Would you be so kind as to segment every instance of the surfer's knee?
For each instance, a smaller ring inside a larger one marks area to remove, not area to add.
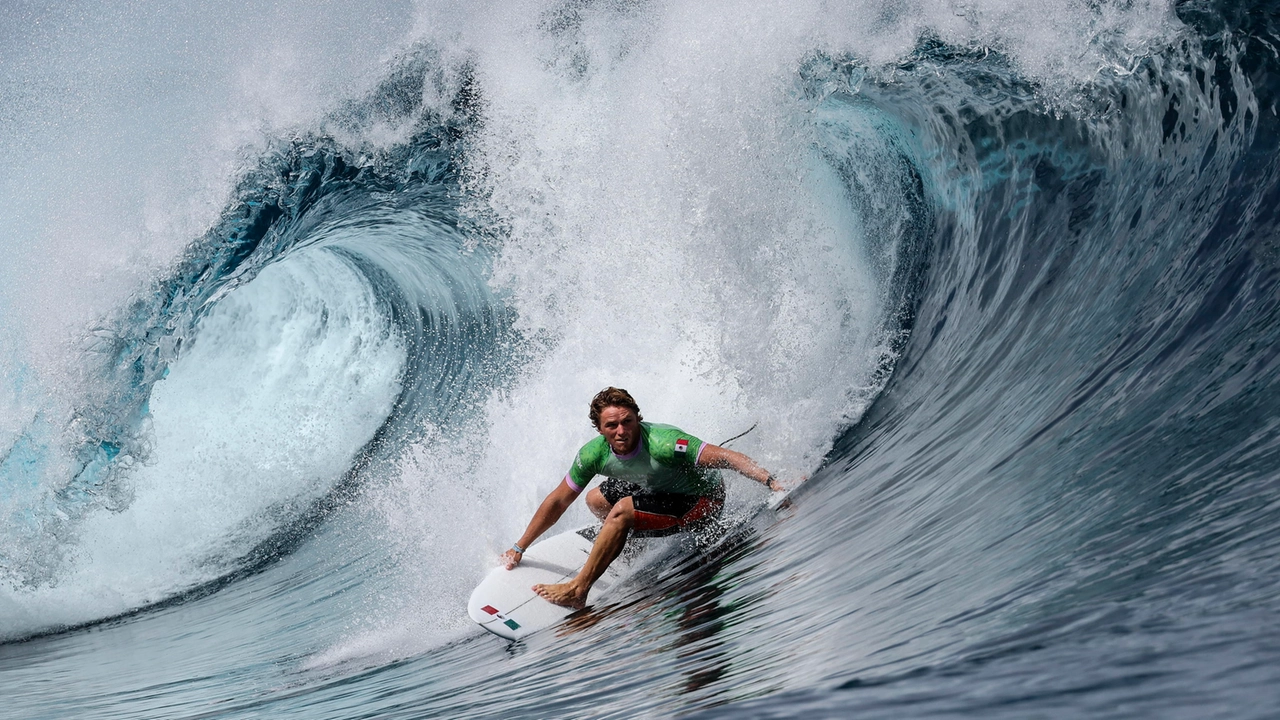
[[[611,508],[610,504],[597,487],[589,490],[586,496],[586,503],[588,507],[594,515],[602,520],[605,520]]]
[[[635,519],[634,514],[635,513],[632,498],[628,496],[621,499],[611,507],[604,521],[609,522],[621,523],[628,529],[634,526]]]

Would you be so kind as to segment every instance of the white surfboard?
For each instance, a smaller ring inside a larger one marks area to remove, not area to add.
[[[577,610],[550,603],[533,592],[532,585],[566,582],[576,576],[589,557],[599,526],[593,525],[568,531],[534,543],[523,556],[521,564],[509,571],[502,567],[494,568],[473,592],[468,603],[468,612],[471,618],[487,630],[508,640],[516,640],[556,624]],[[612,588],[631,571],[631,567],[647,548],[660,551],[665,545],[662,539],[636,537],[633,533],[620,555],[593,586],[586,601],[589,606],[601,594]],[[765,504],[769,510],[779,511],[788,507],[792,488],[785,492],[774,492]]]
[[[504,638],[515,640],[555,624],[576,610],[555,605],[538,596],[532,589],[532,585],[565,582],[576,576],[588,558],[596,535],[597,527],[593,525],[553,536],[532,545],[524,555],[520,564],[510,571],[500,566],[491,571],[472,594],[468,606],[469,616],[487,630]],[[628,564],[627,560],[635,555],[632,539],[620,557],[611,564],[590,591],[587,602],[611,588],[617,583]]]

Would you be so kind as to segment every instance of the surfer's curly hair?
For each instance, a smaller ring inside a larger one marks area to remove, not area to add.
[[[637,415],[637,421],[643,421],[638,405],[632,396],[624,389],[616,388],[611,386],[606,388],[595,395],[590,404],[589,418],[594,429],[599,430],[600,413],[606,408],[612,406],[620,407],[632,410]]]

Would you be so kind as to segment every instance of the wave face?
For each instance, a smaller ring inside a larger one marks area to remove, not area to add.
[[[0,220],[0,450],[0,673],[19,717],[501,717],[1037,715],[1265,716],[1276,703],[1280,366],[1277,10],[1269,5],[952,3],[942,6],[800,3],[774,10],[717,3],[524,3],[495,7],[250,3],[234,18],[155,1],[144,12],[5,9],[5,190]],[[651,564],[601,604],[557,629],[505,647],[465,619],[464,600],[590,435],[585,401],[607,384],[629,388],[648,416],[716,441],[756,427],[734,445],[799,485],[786,509],[766,511],[761,488],[731,479],[725,539]]]

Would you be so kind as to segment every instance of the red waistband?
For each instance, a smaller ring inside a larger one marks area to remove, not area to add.
[[[682,527],[717,514],[723,506],[723,500],[703,496],[684,516],[677,517],[669,515],[639,511],[634,511],[634,531],[648,531],[665,530],[677,527]]]

